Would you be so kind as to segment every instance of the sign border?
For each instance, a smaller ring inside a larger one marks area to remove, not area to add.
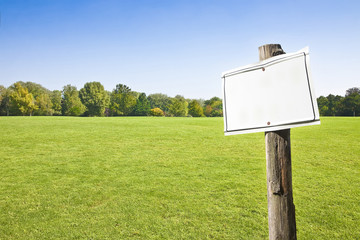
[[[313,92],[311,86],[311,82],[309,74],[308,65],[307,61],[309,61],[308,57],[309,53],[307,47],[298,52],[291,54],[286,54],[280,55],[258,63],[254,65],[248,65],[228,71],[227,71],[222,74],[223,84],[223,99],[225,127],[224,131],[225,135],[245,134],[246,133],[263,132],[274,131],[292,128],[297,127],[320,124],[320,120],[317,107],[317,102],[314,103]],[[309,91],[309,95],[312,105],[313,115],[313,119],[302,121],[298,121],[290,122],[285,124],[281,124],[269,126],[262,126],[250,128],[236,129],[232,130],[228,130],[227,116],[226,99],[226,88],[225,90],[226,82],[226,77],[227,77],[247,72],[257,70],[268,67],[275,64],[297,57],[303,57],[306,71],[307,83]]]

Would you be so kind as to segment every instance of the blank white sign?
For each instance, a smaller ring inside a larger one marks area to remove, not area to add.
[[[270,58],[255,64],[249,65],[228,71],[222,74],[223,84],[223,91],[224,129],[226,135],[268,131],[273,131],[295,127],[317,124],[320,124],[318,108],[310,76],[308,47],[298,52],[289,54],[285,54]]]

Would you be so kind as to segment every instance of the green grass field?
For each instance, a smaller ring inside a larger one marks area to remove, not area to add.
[[[1,140],[0,157],[0,239],[268,239],[265,146],[263,133],[231,136],[223,136],[223,118],[147,118],[143,117],[99,118],[44,117],[0,117]],[[321,118],[321,125],[291,129],[294,203],[296,207],[297,233],[298,239],[360,239],[360,118]]]

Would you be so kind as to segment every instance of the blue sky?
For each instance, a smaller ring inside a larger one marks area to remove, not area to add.
[[[148,93],[163,93],[173,96],[179,94],[189,98],[201,98],[208,99],[215,95],[221,97],[221,73],[232,68],[258,62],[258,46],[270,43],[280,43],[286,52],[294,52],[306,46],[310,47],[311,68],[317,96],[326,95],[330,93],[344,95],[346,90],[351,87],[360,87],[359,66],[360,44],[360,1],[307,1],[283,1],[179,0],[175,1],[151,0],[31,0],[24,1],[11,0],[0,0],[1,23],[0,28],[0,84],[7,87],[17,81],[32,81],[38,83],[51,90],[61,90],[66,84],[71,84],[80,89],[87,82],[99,80],[109,92],[119,83],[126,84],[133,90]]]

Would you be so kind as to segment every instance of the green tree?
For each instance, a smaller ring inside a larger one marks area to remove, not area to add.
[[[115,89],[114,90],[115,93],[118,94],[127,94],[131,92],[131,88],[126,85],[122,84],[117,84]]]
[[[323,96],[321,96],[317,98],[318,108],[319,108],[319,112],[321,116],[325,116],[328,111],[329,107],[328,106],[329,102],[327,98]]]
[[[134,110],[134,115],[139,116],[147,116],[149,114],[150,110],[150,104],[147,98],[145,93],[141,93],[136,101],[136,104]]]
[[[169,108],[169,112],[172,116],[179,117],[187,116],[188,112],[188,103],[184,98],[184,97],[177,95],[176,97],[172,99],[172,102]]]
[[[328,102],[327,106],[328,108],[325,114],[325,116],[335,116],[339,114],[339,108],[343,97],[342,97],[338,95],[334,96],[336,95],[329,94],[326,98],[327,98]]]
[[[210,104],[209,104],[205,106],[204,115],[208,117],[210,117],[211,113],[213,110]]]
[[[24,82],[20,81],[17,83],[20,83],[23,87],[28,89],[28,92],[32,94],[35,99],[39,96],[45,94],[46,94],[50,95],[51,93],[52,92],[41,85],[33,82]]]
[[[209,100],[204,101],[205,108],[204,111],[205,115],[209,117],[219,117],[223,115],[223,114],[222,100],[221,99],[217,97],[214,97]]]
[[[111,94],[110,101],[110,109],[111,115],[116,116],[127,116],[131,114],[134,110],[135,106],[137,102],[137,95],[139,95],[135,92],[132,92],[130,88],[128,86],[121,84],[117,84],[116,87]]]
[[[79,116],[83,114],[86,110],[86,108],[82,103],[79,96],[79,92],[75,86],[67,85],[63,87],[62,96],[62,103],[61,105],[62,115],[67,116]]]
[[[220,98],[215,96],[215,97],[210,98],[212,99],[206,100],[205,99],[204,104],[207,105],[211,105],[215,102],[220,101],[222,101]]]
[[[50,97],[47,93],[43,93],[43,94],[38,95],[35,100],[35,105],[36,103],[37,108],[34,112],[34,115],[44,116],[51,116],[53,113],[54,112],[52,108],[52,102]]]
[[[356,87],[352,87],[354,88],[350,88],[347,90],[346,91],[345,97],[346,97],[353,94],[360,94],[360,89]]]
[[[2,85],[0,85],[0,102],[1,102],[3,98],[3,94],[6,90],[6,88]]]
[[[169,107],[171,104],[171,98],[165,94],[157,93],[155,94],[150,94],[148,97],[148,101],[149,99],[151,109],[158,108],[162,109],[165,113],[169,111]]]
[[[341,108],[342,114],[342,115],[347,116],[359,116],[360,114],[360,94],[356,92],[352,92],[343,99],[341,104],[342,106],[342,110]]]
[[[203,110],[202,106],[200,104],[197,100],[192,100],[189,105],[189,114],[194,117],[203,117],[205,116]]]
[[[33,111],[37,109],[33,95],[29,93],[27,88],[22,87],[20,83],[16,83],[12,86],[13,90],[10,96],[11,109],[15,115],[27,115],[31,116],[33,112]]]
[[[10,101],[10,96],[12,92],[10,88],[5,88],[4,86],[0,85],[0,115],[3,116],[9,116],[10,114],[10,106],[11,108]]]
[[[61,91],[57,90],[53,90],[55,91],[52,91],[51,96],[50,95],[51,99],[53,112],[53,115],[57,115],[57,116],[61,115],[62,106],[62,95]]]
[[[87,82],[81,90],[80,88],[79,94],[81,101],[87,108],[87,114],[90,116],[104,116],[104,114],[105,110],[109,103],[109,99],[108,95],[103,86],[100,82]]]
[[[19,81],[18,83],[23,87],[29,90],[27,91],[32,94],[35,100],[35,104],[38,108],[32,113],[35,115],[52,115],[54,112],[52,108],[52,104],[51,97],[52,92],[46,88],[39,84],[32,82],[25,82]]]

